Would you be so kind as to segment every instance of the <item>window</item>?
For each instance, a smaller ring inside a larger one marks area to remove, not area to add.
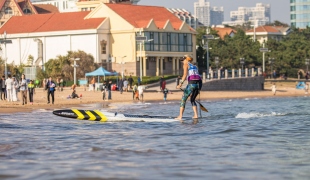
[[[107,41],[103,40],[100,42],[101,46],[101,54],[106,54],[106,49]]]
[[[31,11],[27,8],[23,10],[23,13],[26,14],[31,14]]]
[[[7,14],[12,15],[13,13],[12,8],[8,7],[6,7],[5,10],[5,14]]]
[[[81,11],[87,11],[87,8],[81,8]]]

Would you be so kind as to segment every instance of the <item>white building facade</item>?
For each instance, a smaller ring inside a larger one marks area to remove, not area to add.
[[[12,44],[7,44],[5,48],[1,46],[3,50],[2,59],[7,58],[7,63],[22,64],[26,64],[29,56],[34,56],[35,66],[41,66],[49,60],[57,58],[57,56],[66,56],[69,51],[82,51],[93,56],[96,63],[101,65],[108,70],[117,72],[124,71],[125,75],[135,75],[150,76],[168,74],[181,74],[182,68],[182,58],[185,54],[189,54],[195,57],[196,32],[184,22],[179,19],[170,12],[165,7],[147,6],[141,6],[125,4],[102,3],[92,11],[85,11],[62,13],[39,14],[35,15],[13,17],[4,24],[0,29],[0,34],[7,33],[7,39],[12,40]],[[142,42],[135,39],[140,35],[145,36],[147,40]],[[149,12],[150,17],[140,16]]]
[[[55,6],[58,8],[59,12],[72,12],[77,11],[79,10],[77,4],[75,3],[80,2],[92,2],[96,1],[97,3],[94,4],[98,5],[102,2],[103,3],[123,3],[136,4],[141,0],[87,0],[83,1],[75,0],[33,0],[32,3],[33,4],[50,4]],[[96,8],[96,6],[93,7],[86,10],[92,10]]]
[[[248,22],[250,22],[257,27],[258,26],[265,25],[271,22],[271,8],[270,4],[267,4],[257,3],[255,7],[239,7],[237,11],[231,11],[230,13],[230,17],[231,21],[227,21],[222,23],[225,25],[234,26],[238,25],[242,25]]]
[[[76,7],[76,2],[78,2],[78,0],[33,0],[32,3],[33,4],[50,4],[56,6],[58,8],[59,12],[73,12],[78,10],[77,5]]]
[[[204,26],[221,25],[224,20],[224,11],[223,7],[211,7],[210,2],[207,2],[207,0],[199,0],[199,1],[194,3],[194,12],[195,16],[202,25]]]

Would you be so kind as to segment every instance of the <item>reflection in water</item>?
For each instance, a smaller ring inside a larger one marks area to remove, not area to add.
[[[243,179],[309,179],[309,159],[310,113],[306,110],[309,105],[304,98],[283,98],[257,99],[248,99],[213,101],[206,101],[201,103],[209,110],[209,114],[202,112],[203,117],[196,120],[187,120],[182,123],[178,122],[164,123],[154,122],[150,123],[136,122],[97,122],[68,119],[55,116],[48,110],[39,110],[33,113],[21,113],[14,115],[1,115],[0,124],[1,137],[0,142],[0,179],[86,179],[97,178],[107,179],[111,178],[126,179]],[[178,102],[169,101],[169,103],[161,103],[151,102],[131,104],[111,104],[109,110],[106,104],[84,105],[84,109],[100,109],[112,112],[135,114],[164,115],[178,115]],[[188,103],[185,116],[192,117],[192,110]]]

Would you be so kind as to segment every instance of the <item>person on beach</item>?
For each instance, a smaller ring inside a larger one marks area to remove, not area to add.
[[[94,91],[95,91],[95,87],[96,81],[94,76],[91,81],[92,86],[93,90]]]
[[[47,95],[48,102],[46,103],[49,104],[50,102],[50,95],[52,98],[52,104],[54,104],[54,95],[56,84],[55,84],[53,80],[52,82],[52,77],[49,77],[49,79],[47,83],[46,84],[46,88],[48,92]]]
[[[0,78],[0,92],[1,100],[6,100],[6,89],[5,80],[5,76],[2,76],[1,80]]]
[[[308,94],[309,86],[309,84],[307,82],[305,85],[304,91],[305,89],[305,94]]]
[[[163,91],[162,87],[163,87],[164,76],[163,75],[160,79],[159,83],[160,91]]]
[[[140,85],[139,85],[137,89],[139,96],[139,100],[143,101],[143,94],[145,87],[146,86]]]
[[[176,87],[180,89],[187,78],[188,84],[184,90],[180,106],[180,111],[179,116],[175,119],[182,120],[183,115],[185,108],[186,101],[189,96],[191,96],[190,99],[192,106],[194,114],[193,119],[197,119],[198,118],[197,105],[195,101],[196,98],[199,93],[199,89],[201,89],[202,88],[198,86],[202,83],[201,78],[199,74],[197,66],[196,66],[192,64],[193,60],[192,56],[188,55],[185,55],[185,59],[183,61],[183,75],[179,85]]]
[[[163,91],[164,97],[164,101],[168,100],[167,99],[167,95],[169,92],[169,91],[166,87]]]
[[[22,105],[28,104],[27,103],[27,92],[28,84],[26,78],[25,80],[25,76],[26,75],[22,74],[22,78],[21,78],[19,86],[20,86],[21,97],[22,101]]]
[[[133,94],[133,100],[137,99],[138,100],[139,100],[138,91],[138,87],[136,83],[133,87],[133,92],[132,90]]]
[[[128,92],[128,83],[127,79],[124,79],[123,84],[123,86],[126,92]]]
[[[118,83],[118,89],[120,92],[121,95],[123,92],[123,82],[122,78],[119,78]]]
[[[7,100],[8,102],[12,102],[12,97],[13,83],[13,79],[12,81],[11,76],[9,73],[8,77],[5,82],[7,94]]]
[[[138,86],[142,85],[141,84],[141,78],[139,77],[137,78]]]
[[[272,86],[271,87],[271,88],[273,95],[276,95],[276,86],[274,82]]]
[[[134,81],[131,75],[130,76],[128,79],[129,85],[130,85],[130,89],[132,89],[132,85]]]
[[[107,82],[105,80],[102,85],[102,88],[101,91],[103,95],[102,98],[104,101],[106,96]]]
[[[108,100],[110,100],[112,99],[111,96],[112,81],[109,81],[109,83],[107,85],[108,96]]]
[[[14,102],[18,101],[18,94],[19,88],[19,84],[15,76],[13,76],[12,81],[13,79],[13,84],[12,95],[12,99]]]
[[[29,101],[31,105],[32,104],[33,106],[33,96],[35,92],[35,86],[32,79],[31,81],[30,79],[30,83],[28,85]]]
[[[74,88],[72,91],[71,97],[72,99],[77,98],[79,99],[80,97],[76,94],[76,90]]]

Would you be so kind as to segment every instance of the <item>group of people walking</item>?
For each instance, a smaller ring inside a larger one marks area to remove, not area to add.
[[[1,93],[0,91],[1,100],[6,100],[9,102],[14,102],[19,101],[18,94],[20,91],[22,104],[23,105],[27,104],[27,93],[29,96],[29,101],[32,105],[33,103],[33,96],[35,92],[35,86],[33,80],[30,80],[29,83],[27,81],[24,74],[23,73],[19,82],[15,76],[8,75],[8,77],[6,80],[4,75],[3,77],[2,75],[1,81],[0,79]]]
[[[8,77],[6,80],[4,75],[0,80],[0,100],[3,101],[5,100],[9,102],[14,102],[21,101],[22,105],[26,105],[28,103],[32,105],[33,105],[34,101],[34,96],[36,87],[33,80],[27,80],[24,74],[23,73],[19,81],[15,76],[8,75]],[[56,86],[57,85],[53,82],[51,77],[48,79],[43,81],[43,86],[47,93],[48,105],[50,102],[50,96],[52,100],[52,104],[54,104],[54,94]]]

